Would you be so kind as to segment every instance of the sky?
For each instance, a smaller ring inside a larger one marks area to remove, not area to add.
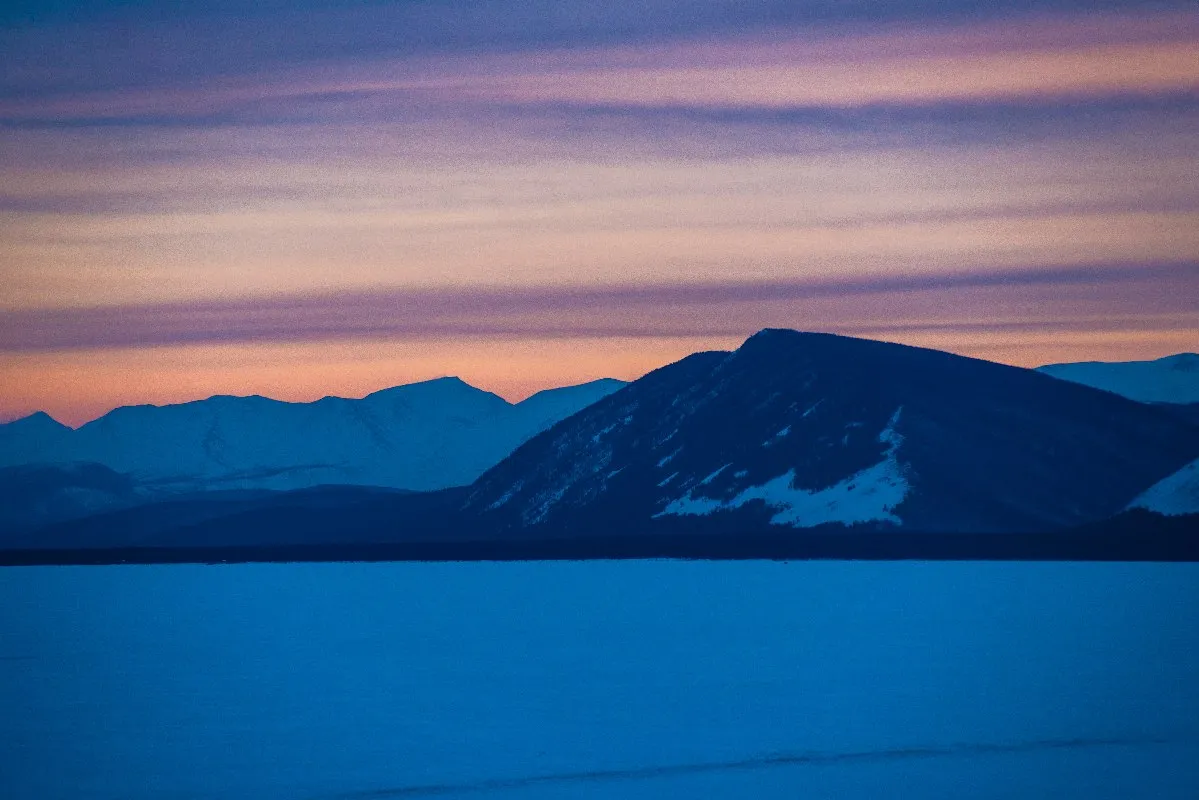
[[[1155,358],[1199,346],[1199,11],[1192,2],[866,0],[582,0],[151,2],[144,0],[16,0],[0,12],[0,420],[40,410],[77,425],[121,404],[178,402],[218,394],[259,394],[289,400],[361,395],[383,387],[450,374],[514,400],[541,389],[608,376],[630,379],[697,350],[730,348],[763,326],[828,331],[921,345],[1023,366],[1066,361]]]

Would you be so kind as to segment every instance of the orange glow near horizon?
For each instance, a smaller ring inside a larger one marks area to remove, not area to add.
[[[205,345],[0,356],[0,421],[15,419],[41,409],[68,426],[79,426],[118,406],[141,404],[162,405],[204,399],[215,394],[260,395],[292,402],[308,402],[326,396],[359,397],[384,388],[450,375],[515,402],[543,389],[576,384],[608,376],[630,381],[699,350],[734,350],[744,336],[521,339],[465,339],[458,341],[350,341],[297,345]],[[933,348],[1024,367],[1088,359],[1100,351],[1113,360],[1146,360],[1196,348],[1193,328],[1142,331],[1077,331],[1064,335],[976,331],[917,331],[868,337]]]
[[[608,339],[536,340],[521,339],[440,341],[353,341],[297,345],[214,345],[112,350],[100,354],[72,352],[18,356],[0,355],[0,371],[5,381],[0,418],[12,419],[41,409],[65,424],[78,426],[120,405],[177,403],[206,398],[214,394],[259,395],[292,402],[307,402],[329,395],[359,398],[379,389],[451,375],[516,402],[540,390],[608,377],[631,380],[699,349],[737,346],[736,339]]]

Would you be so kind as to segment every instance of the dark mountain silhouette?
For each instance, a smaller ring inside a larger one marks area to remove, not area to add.
[[[529,441],[473,485],[467,508],[505,530],[617,528],[659,521],[675,529],[687,519],[724,518],[729,529],[858,525],[864,529],[977,532],[1039,531],[1088,524],[1119,513],[1144,489],[1181,468],[1199,452],[1199,431],[1160,409],[1032,371],[920,348],[824,334],[766,329],[732,353],[700,353],[652,373]]]
[[[129,477],[98,464],[84,463],[65,464],[34,464],[0,468],[0,531],[16,531],[40,524],[47,524],[86,516],[104,509],[135,505],[145,501],[145,497]]]
[[[412,538],[440,537],[462,501],[464,489],[417,493],[378,487],[328,486],[285,492],[226,492],[204,493],[104,512],[82,519],[46,526],[11,539],[13,546],[24,548],[56,548],[235,547],[250,544],[261,546],[397,542]]]
[[[1187,421],[1194,425],[1199,426],[1199,403],[1175,404],[1171,403],[1154,404],[1162,410],[1172,414],[1180,419]]]

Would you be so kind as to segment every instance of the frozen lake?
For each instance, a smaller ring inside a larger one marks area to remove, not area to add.
[[[1199,564],[592,562],[588,563],[348,564],[0,568],[0,798],[504,798],[1040,798],[1199,798]]]

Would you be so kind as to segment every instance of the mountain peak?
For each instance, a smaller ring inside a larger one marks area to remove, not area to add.
[[[781,328],[764,328],[753,334],[742,344],[742,348],[749,346],[754,347],[769,345],[785,344],[794,343],[804,339],[810,339],[814,340],[832,338],[838,338],[836,334],[820,332],[801,331],[793,329]]]
[[[766,328],[757,332],[744,341],[729,357],[736,361],[761,358],[768,359],[785,354],[799,352],[818,356],[833,348],[874,343],[865,340],[842,336],[833,333],[804,331],[782,328]]]
[[[367,395],[365,399],[378,399],[384,397],[395,397],[415,395],[422,396],[484,396],[499,397],[492,393],[474,386],[456,376],[444,376],[436,378],[399,385],[379,390]]]
[[[781,328],[763,328],[750,336],[746,341],[762,341],[776,338],[784,336],[791,336],[801,333],[795,329]]]
[[[554,397],[563,397],[570,394],[585,393],[594,393],[598,396],[603,396],[624,387],[628,382],[613,378],[601,378],[575,385],[544,389],[533,394],[518,403],[532,405]]]
[[[1158,359],[1158,362],[1167,366],[1172,370],[1186,372],[1199,372],[1199,354],[1188,352],[1183,352]]]
[[[52,430],[69,430],[68,426],[64,425],[56,420],[47,413],[43,411],[37,411],[24,417],[19,418],[2,424],[6,426],[19,426],[22,428]]]
[[[801,346],[810,349],[821,348],[830,352],[835,351],[851,350],[856,353],[869,352],[877,354],[886,353],[922,353],[926,355],[944,356],[949,354],[924,348],[854,336],[850,336],[824,331],[806,331],[782,328],[765,328],[750,336],[735,352],[747,352],[756,353],[778,348],[793,348]]]
[[[475,387],[457,376],[440,376],[442,377],[433,378],[395,386],[379,391],[388,391],[396,389],[434,388],[453,389],[458,389],[465,388],[476,391],[484,391]]]
[[[736,352],[692,356],[644,376],[601,403],[590,405],[522,446],[475,482],[465,506],[501,529],[534,526],[600,532],[625,529],[738,531],[866,525],[872,530],[953,531],[1042,530],[1093,521],[1118,512],[1144,487],[1194,457],[1199,432],[1155,409],[1026,370],[924,348],[832,334],[766,328],[748,339]]]

